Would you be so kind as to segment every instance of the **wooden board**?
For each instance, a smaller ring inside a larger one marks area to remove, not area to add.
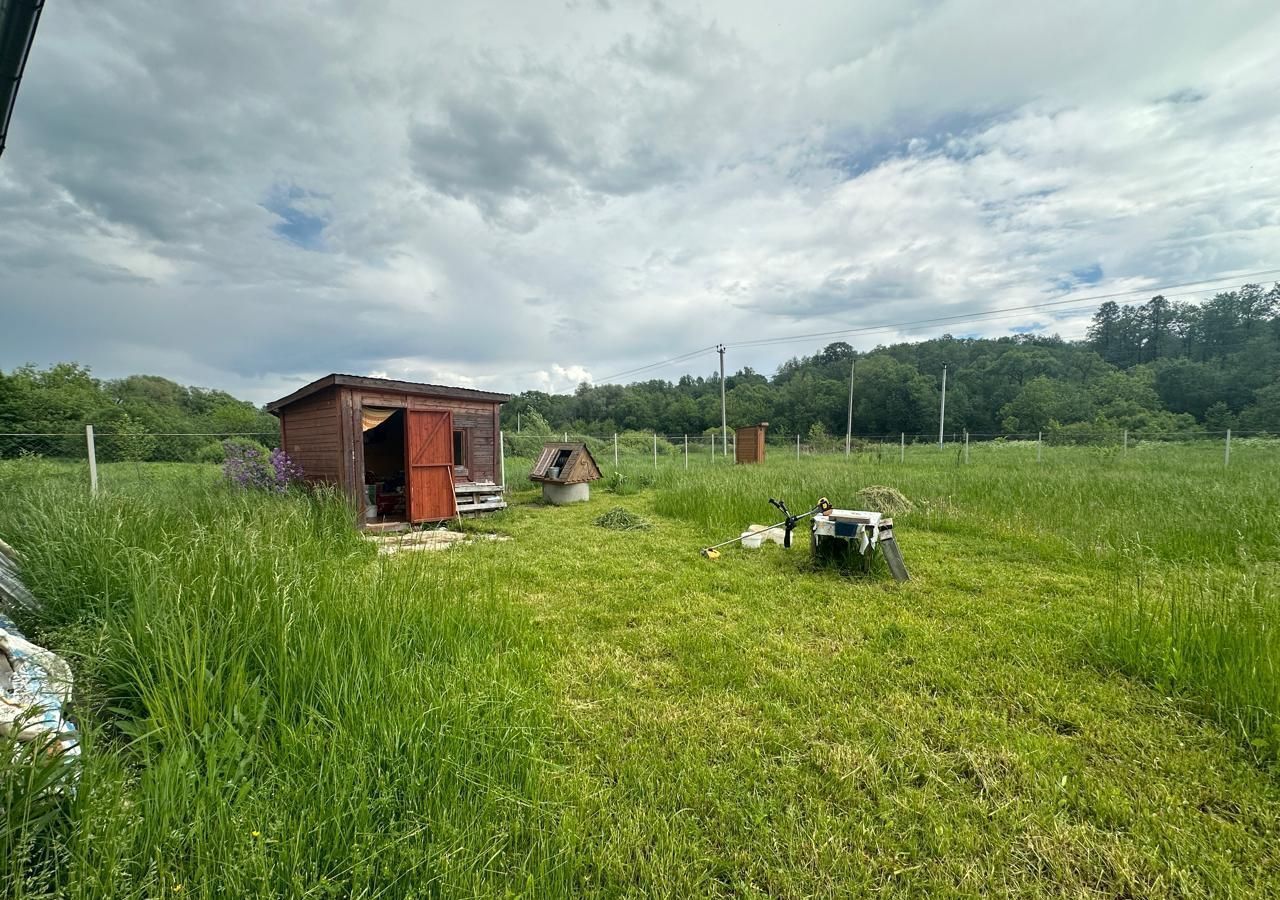
[[[409,517],[412,522],[439,521],[454,517],[457,512],[453,476],[452,412],[445,410],[411,410],[406,410],[408,418],[406,430],[406,459],[408,463]]]

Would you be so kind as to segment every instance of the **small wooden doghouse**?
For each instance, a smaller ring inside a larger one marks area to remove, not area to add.
[[[465,388],[337,374],[328,375],[267,406],[267,411],[281,419],[281,445],[300,466],[308,483],[336,485],[360,511],[359,523],[429,522],[446,520],[460,514],[505,508],[498,411],[509,395]]]
[[[542,483],[544,500],[557,505],[589,500],[589,483],[601,478],[601,471],[584,442],[547,442],[529,475],[530,480]]]
[[[735,430],[735,463],[763,463],[765,459],[765,439],[768,422],[762,422],[757,424],[740,427]]]

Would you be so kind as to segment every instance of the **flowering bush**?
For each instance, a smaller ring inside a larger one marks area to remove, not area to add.
[[[245,489],[284,493],[291,483],[301,480],[303,473],[301,467],[289,457],[283,449],[277,448],[267,453],[263,449],[228,440],[223,442],[225,457],[223,468],[224,477],[234,486]]]

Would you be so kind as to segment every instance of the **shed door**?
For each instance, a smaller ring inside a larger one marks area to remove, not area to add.
[[[456,516],[456,501],[452,474],[453,468],[453,442],[452,415],[450,411],[426,410],[407,410],[408,419],[406,431],[406,457],[408,462],[409,500],[409,517],[411,521],[438,521]]]

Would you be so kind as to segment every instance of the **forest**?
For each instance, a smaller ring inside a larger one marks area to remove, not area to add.
[[[223,458],[215,435],[234,434],[272,435],[278,431],[277,419],[253,405],[222,391],[184,386],[155,375],[135,375],[113,380],[98,380],[84,364],[65,362],[42,369],[29,365],[0,373],[0,435],[32,435],[36,437],[0,441],[0,456],[12,456],[34,447],[49,455],[83,455],[83,427],[88,424],[111,439],[100,442],[99,458],[169,461]],[[61,441],[54,435],[72,435]]]
[[[1127,429],[1132,433],[1280,432],[1280,283],[1269,288],[1251,284],[1200,303],[1170,301],[1160,295],[1135,306],[1107,302],[1097,310],[1084,341],[1028,334],[989,339],[950,336],[857,352],[847,343],[835,341],[813,355],[788,359],[771,377],[745,366],[726,378],[729,425],[768,421],[774,435],[804,435],[815,444],[844,433],[852,372],[855,435],[936,434],[943,365],[948,366],[947,429],[981,435],[1048,434],[1064,439],[1092,440]],[[276,432],[277,421],[262,410],[223,391],[184,386],[153,374],[98,380],[86,366],[68,361],[42,369],[28,365],[0,374],[0,434],[45,433],[79,434],[88,423],[104,434],[124,437],[106,445],[107,452],[135,459],[184,460],[218,455],[211,434]],[[694,435],[720,427],[720,386],[717,374],[628,384],[581,385],[570,395],[523,391],[502,409],[506,431],[567,431],[597,435],[633,431]],[[0,455],[13,455],[21,444],[0,442]]]
[[[1133,433],[1280,432],[1280,283],[1268,289],[1256,284],[1219,294],[1202,303],[1176,302],[1159,295],[1142,304],[1104,303],[1095,314],[1084,341],[1029,334],[994,338],[944,337],[857,352],[845,342],[832,343],[814,355],[789,359],[770,377],[744,366],[726,379],[729,426],[768,421],[774,434],[802,434],[816,439],[845,432],[851,373],[853,382],[853,431],[861,435],[936,434],[943,367],[947,365],[946,429],[984,435],[1052,433],[1061,438],[1093,439],[1127,429]],[[580,385],[571,396],[525,391],[503,408],[504,428],[513,431],[531,421],[538,427],[592,434],[637,430],[693,434],[720,428],[720,378],[713,374],[619,385]]]

